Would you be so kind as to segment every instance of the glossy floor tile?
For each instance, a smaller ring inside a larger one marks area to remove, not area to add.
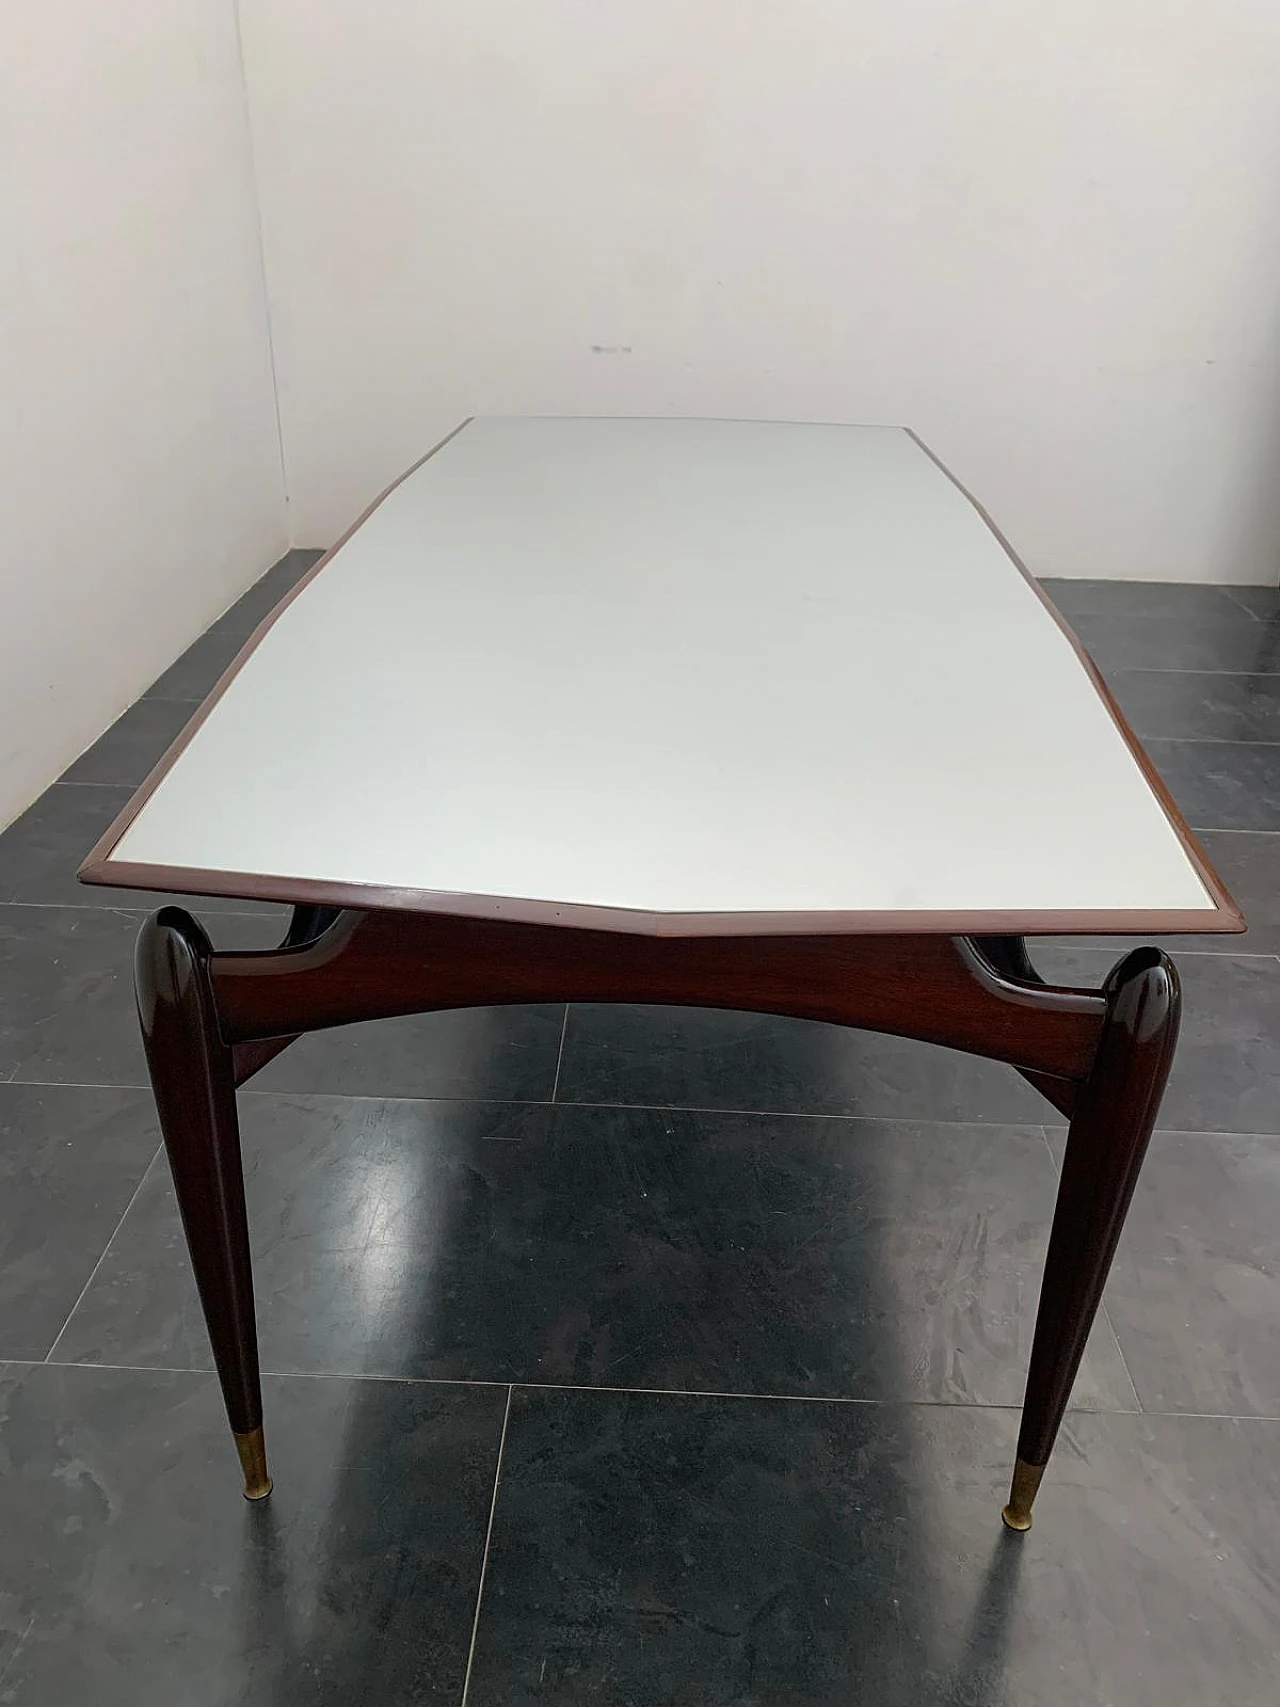
[[[145,1092],[0,1084],[0,1358],[43,1359],[65,1322],[157,1150],[160,1138],[151,1097]]]
[[[1162,1126],[1187,1131],[1257,1132],[1280,1131],[1280,962],[1270,955],[1188,954],[1177,959],[1183,994],[1183,1017],[1174,1065],[1159,1117]],[[1117,957],[1114,949],[1076,949],[1042,940],[1037,951],[1037,967],[1052,981],[1097,987]]]
[[[1207,831],[1199,837],[1206,855],[1243,914],[1248,927],[1243,936],[1189,939],[1173,939],[1182,947],[1249,955],[1280,953],[1280,835],[1273,833],[1242,833]]]
[[[1158,610],[1147,612],[1071,615],[1070,624],[1104,673],[1117,669],[1156,669],[1263,674],[1280,672],[1280,625],[1258,621],[1243,610],[1222,614],[1217,611],[1180,613]]]
[[[143,1087],[147,1084],[133,993],[133,948],[144,914],[104,909],[0,905],[0,1081]],[[216,944],[265,948],[279,939],[277,919],[223,914],[209,919]]]
[[[559,1004],[455,1010],[339,1028],[300,1039],[254,1078],[255,1089],[282,1091],[309,1091],[349,1096],[435,1097],[471,1097],[534,1102],[550,1101],[554,1089],[564,1027],[564,1006]]]
[[[70,784],[140,785],[189,721],[191,713],[181,702],[143,698],[130,707],[63,775],[62,782]]]
[[[54,784],[26,812],[0,834],[0,902],[108,907],[116,903],[124,891],[91,889],[76,880],[78,866],[129,799],[132,789],[123,787]],[[148,898],[138,904],[146,907]]]
[[[79,865],[131,797],[133,790],[129,786],[59,784],[52,785],[19,819],[0,834],[0,902],[104,908],[151,911],[176,899],[172,894],[81,884],[76,875]],[[265,913],[285,919],[288,909],[271,904],[232,898],[198,897],[186,903],[199,915],[212,912]]]
[[[243,1096],[243,1123],[262,1355],[267,1368],[690,1390],[1020,1403],[1057,1177],[1041,1129],[598,1109]],[[158,1159],[53,1354],[57,1360],[206,1368],[210,1357],[164,1158]],[[1108,1323],[1098,1324],[1075,1394],[1082,1406],[1133,1407],[1135,1397]]]
[[[1233,600],[1261,620],[1274,620],[1280,617],[1280,590],[1274,585],[1240,586],[1236,585],[1225,589]]]
[[[268,1501],[252,1505],[240,1498],[235,1460],[215,1382],[204,1376],[12,1366],[0,1376],[0,1461],[4,1468],[5,1517],[0,1529],[0,1702],[13,1707],[335,1707],[367,1702],[389,1707],[460,1701],[506,1397],[505,1390],[310,1379],[264,1383],[276,1488]]]
[[[558,1101],[856,1115],[899,1119],[1041,1121],[1045,1102],[1009,1068],[932,1046],[774,1016],[700,1009],[671,1009],[630,1005],[581,1004],[570,1007],[558,1088]]]
[[[1148,739],[1143,744],[1190,826],[1197,830],[1280,831],[1280,744],[1215,741],[1196,742]]]
[[[1273,742],[1280,740],[1280,676],[1161,670],[1111,670],[1106,678],[1128,722],[1140,738]]]
[[[110,909],[0,906],[0,1081],[121,1085],[147,1085],[133,993],[133,948],[145,913]],[[346,1028],[305,1038],[265,1070],[256,1082],[265,1088],[289,1089],[296,1085],[348,1094],[467,1095],[537,1101],[551,1098],[563,1027],[563,1007],[460,1010]],[[216,947],[266,948],[280,941],[281,918],[214,912],[206,921]]]
[[[998,1521],[1017,1424],[1011,1412],[990,1409],[832,1405],[516,1390],[507,1434],[468,1706],[673,1707],[767,1703],[771,1707],[1063,1707],[1064,1703],[1109,1703],[1116,1707],[1271,1707],[1280,1657],[1280,1603],[1272,1515],[1280,1496],[1280,1427],[1271,1423],[1116,1415],[1071,1417],[1027,1536],[1005,1534]]]
[[[146,698],[183,702],[187,704],[189,712],[204,699],[239,652],[248,637],[241,622],[219,619],[168,667],[146,691]]]
[[[1154,1136],[1107,1288],[1107,1306],[1143,1408],[1154,1410],[1280,1417],[1280,1138],[1252,1134],[1159,1132]]]
[[[1275,613],[1278,595],[1275,588],[1166,582],[1044,578],[1041,584],[1059,610],[1070,619],[1076,617],[1147,619],[1162,617],[1194,622],[1208,618],[1239,620],[1241,613],[1259,618]]]
[[[522,1347],[522,1327],[555,1310],[555,1253],[543,1273],[522,1229],[544,1203],[545,1137],[552,1110],[518,1105],[273,1096],[249,1092],[239,1098],[261,1353],[269,1369],[509,1380],[522,1348],[531,1372],[537,1368],[536,1350]],[[53,1355],[56,1360],[204,1368],[211,1360],[165,1159],[159,1157]]]
[[[152,684],[144,697],[182,701],[198,701],[204,698],[262,620],[321,554],[315,552],[291,551],[202,635]]]
[[[240,597],[226,615],[240,624],[246,638],[254,628],[322,557],[324,552],[316,549],[292,548]]]

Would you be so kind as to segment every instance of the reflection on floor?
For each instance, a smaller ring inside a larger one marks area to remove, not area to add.
[[[758,1016],[585,1006],[435,1015],[314,1039],[278,1059],[242,1098],[275,1495],[261,1507],[242,1502],[143,1072],[130,991],[130,949],[147,896],[78,889],[73,868],[267,607],[310,561],[295,552],[210,631],[0,842],[0,1702],[29,1707],[436,1702],[851,1707],[853,1703],[1246,1707],[1275,1701],[1280,1622],[1280,868],[1280,595],[1261,590],[1066,583],[1055,588],[1253,924],[1248,938],[1177,943],[1189,1006],[1178,1068],[1032,1533],[1017,1541],[999,1527],[1062,1136],[1046,1105],[1005,1069],[909,1044]],[[203,909],[219,946],[266,944],[281,932],[278,910],[226,902]],[[1036,948],[1046,974],[1097,982],[1118,946],[1075,941]]]

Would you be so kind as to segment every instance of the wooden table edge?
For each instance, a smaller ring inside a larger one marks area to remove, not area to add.
[[[1202,910],[914,911],[721,914],[640,912],[632,909],[534,899],[453,894],[400,887],[293,878],[265,873],[229,873],[115,860],[114,849],[273,625],[387,497],[470,424],[470,415],[386,487],[259,624],[167,750],[95,844],[77,872],[84,883],[291,904],[434,912],[670,936],[876,933],[1057,935],[1238,934],[1248,925],[1077,635],[983,506],[911,427],[901,429],[967,500],[1066,637],[1140,770],[1214,906]]]
[[[263,874],[250,876],[191,867],[164,866],[89,857],[78,872],[82,883],[179,895],[368,911],[386,911],[513,922],[665,938],[884,935],[933,936],[993,936],[1239,934],[1248,927],[1235,905],[1201,910],[1054,910],[663,912],[525,898],[424,890]]]

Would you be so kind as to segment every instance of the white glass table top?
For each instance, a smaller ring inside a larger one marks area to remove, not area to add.
[[[904,429],[661,419],[491,419],[472,420],[393,489],[265,627],[85,867],[90,880],[177,890],[445,911],[641,931],[1233,929],[1239,922],[1157,795],[1071,640],[969,500]]]

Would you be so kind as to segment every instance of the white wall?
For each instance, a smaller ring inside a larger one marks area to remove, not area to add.
[[[391,477],[469,411],[669,412],[912,423],[988,504],[1041,573],[1275,582],[1280,550],[1280,12],[1274,0],[1080,0],[1050,8],[1009,0],[241,0],[296,540],[323,544]]]
[[[41,6],[5,2],[0,30],[0,757],[0,826],[17,813],[288,543],[274,409],[259,244],[234,0],[52,0]]]

